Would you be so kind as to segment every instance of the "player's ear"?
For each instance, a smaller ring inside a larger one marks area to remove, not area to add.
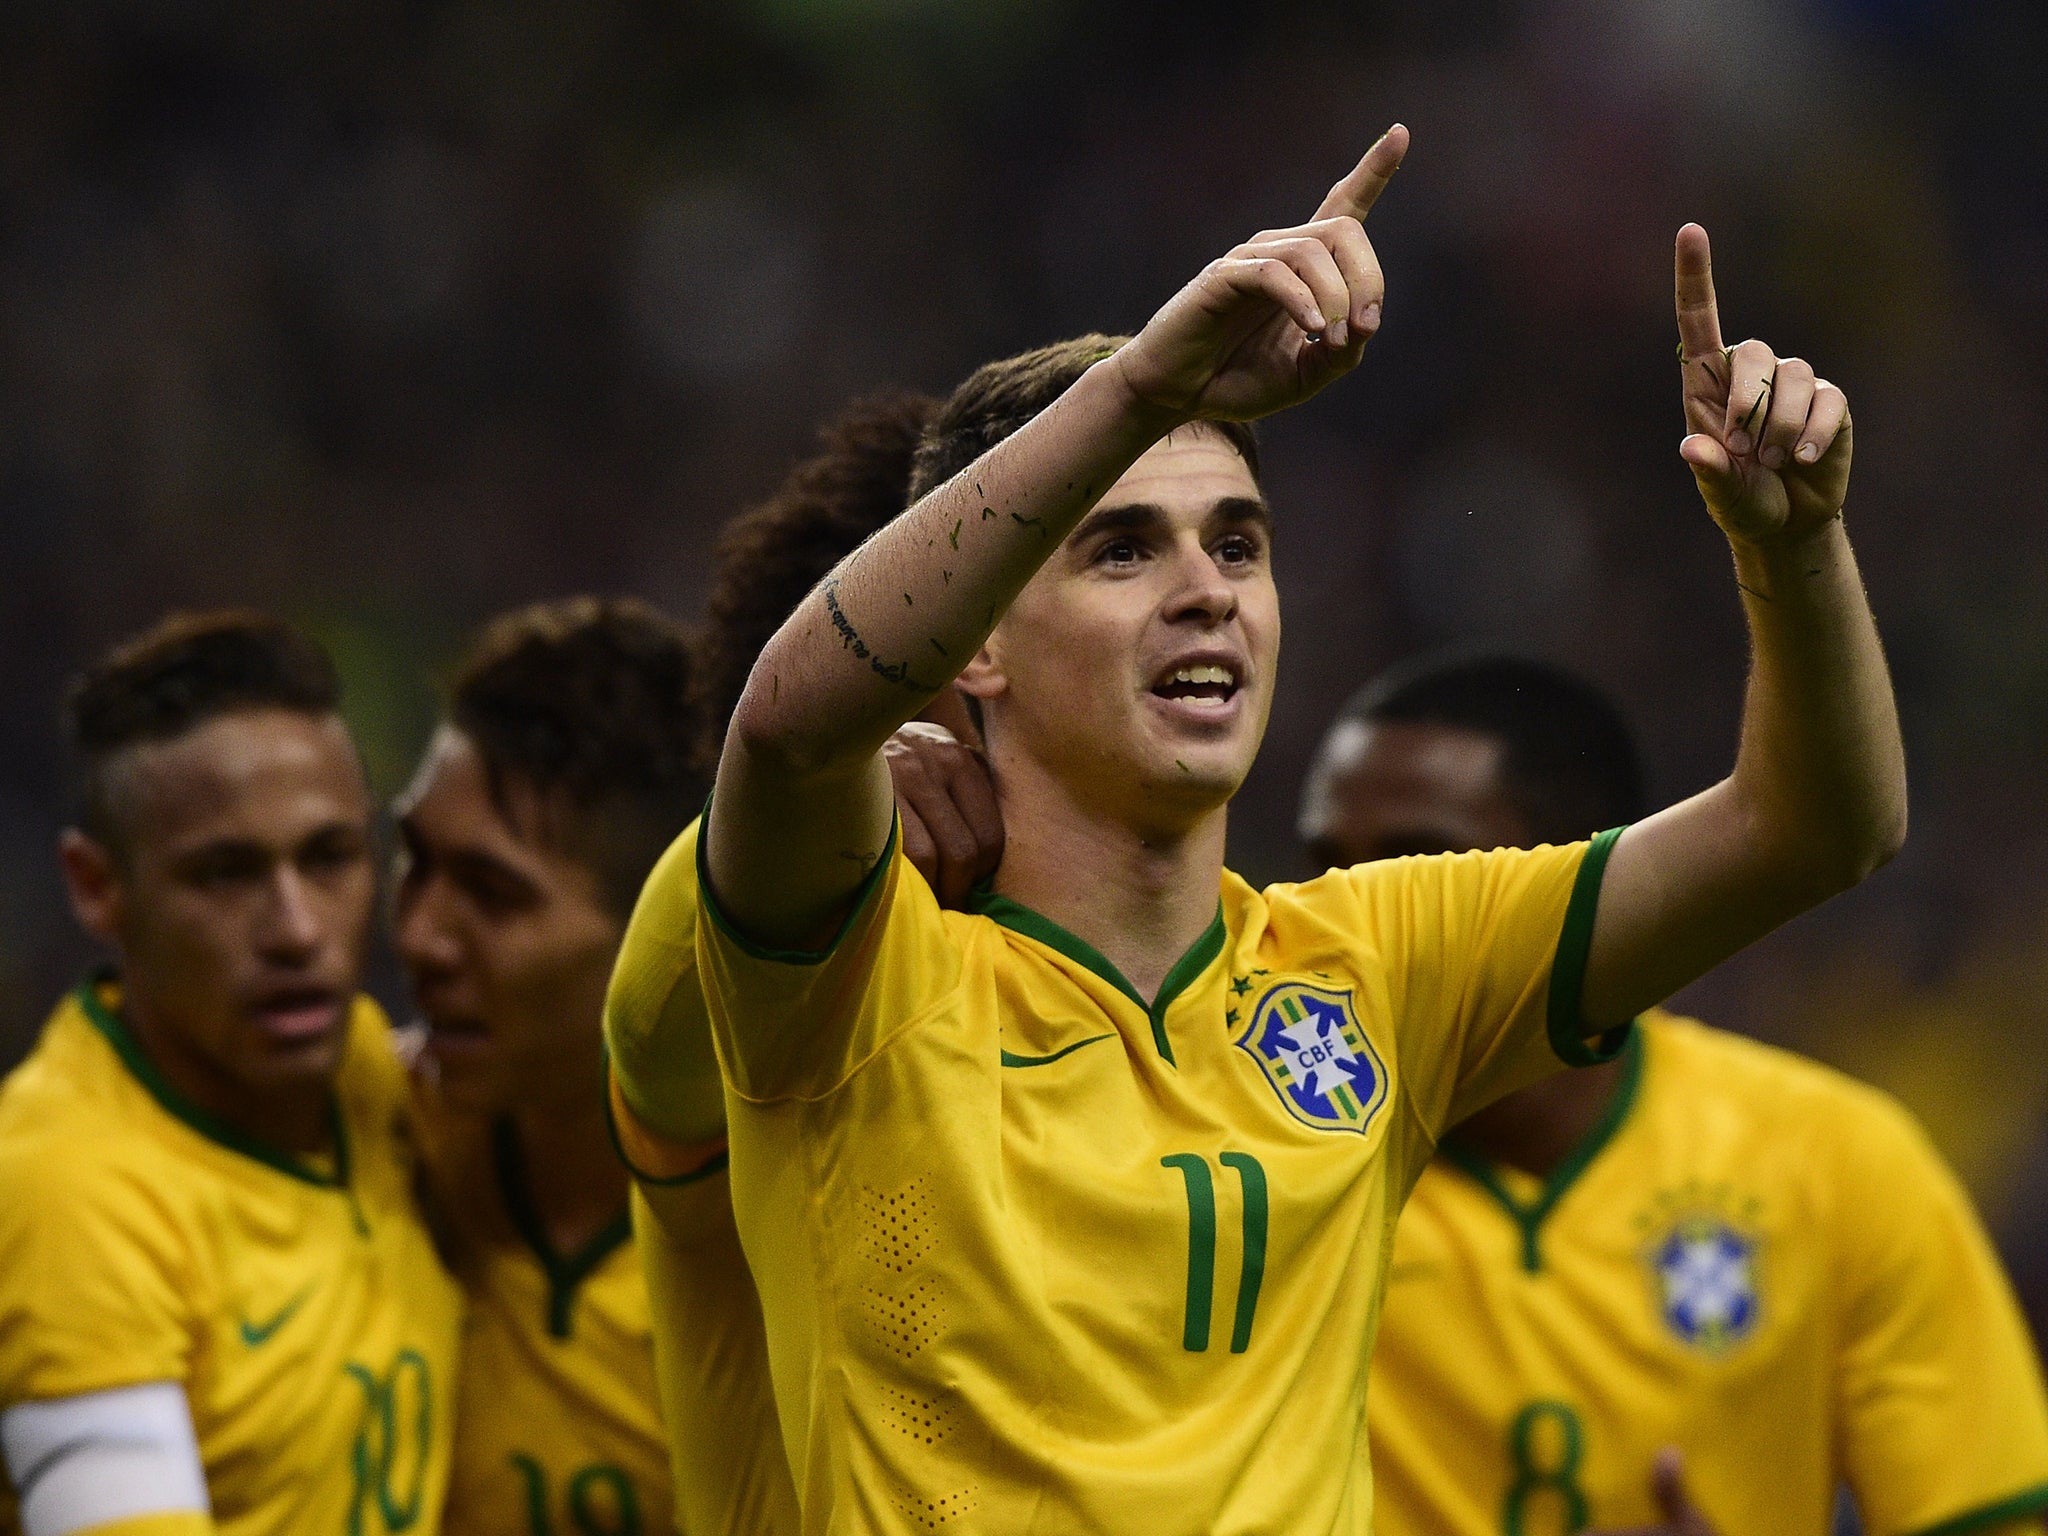
[[[1007,689],[1007,680],[998,655],[999,648],[993,634],[955,679],[955,688],[982,705],[1000,696]]]
[[[76,827],[66,827],[60,834],[58,848],[60,867],[72,909],[80,925],[95,938],[112,945],[119,931],[124,895],[119,864],[111,849]]]

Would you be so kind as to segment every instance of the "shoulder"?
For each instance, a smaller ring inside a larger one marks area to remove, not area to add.
[[[88,1097],[51,1097],[28,1124],[17,1120],[0,1127],[0,1267],[30,1261],[26,1252],[41,1252],[44,1244],[98,1248],[108,1240],[152,1248],[183,1245],[196,1184],[190,1170],[158,1140]]]
[[[1889,1094],[1842,1071],[1794,1051],[1654,1008],[1640,1020],[1649,1047],[1686,1081],[1688,1095],[1709,1095],[1752,1107],[1760,1115],[1808,1120],[1824,1114],[1830,1122],[1888,1135],[1917,1131],[1917,1123],[1903,1106]]]
[[[42,1190],[62,1189],[69,1192],[162,1176],[162,1154],[147,1128],[158,1108],[133,1088],[111,1046],[98,1036],[75,1003],[68,1001],[52,1018],[33,1052],[0,1085],[0,1203],[11,1205]]]
[[[699,851],[702,816],[692,821],[658,859],[643,886],[628,924],[621,960],[684,953],[692,950],[702,896],[699,886]]]
[[[1796,1052],[1654,1009],[1640,1023],[1658,1072],[1669,1074],[1680,1086],[1678,1098],[1699,1115],[1709,1106],[1736,1123],[1791,1176],[1840,1186],[1881,1187],[1885,1180],[1902,1177],[1922,1183],[1953,1178],[1918,1119],[1890,1093]],[[1796,1157],[1781,1156],[1789,1148],[1799,1148]]]
[[[66,997],[50,1016],[29,1055],[0,1081],[0,1144],[47,1129],[55,1121],[67,1121],[119,1092],[121,1067],[110,1045],[95,1031],[75,995]]]
[[[1561,909],[1589,846],[1582,844],[1399,857],[1333,869],[1305,882],[1270,885],[1259,895],[1276,930],[1296,924],[1332,925],[1351,931],[1439,930],[1464,925],[1489,925],[1535,904],[1548,912]]]
[[[1526,848],[1504,848],[1389,858],[1351,866],[1334,867],[1305,882],[1268,886],[1263,894],[1269,902],[1314,905],[1333,902],[1395,900],[1416,892],[1450,892],[1461,888],[1524,881],[1561,869],[1576,870],[1589,845],[1577,843]]]

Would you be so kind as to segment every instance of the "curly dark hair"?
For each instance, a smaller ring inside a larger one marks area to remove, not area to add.
[[[938,404],[931,397],[909,392],[887,392],[857,400],[820,432],[821,452],[797,465],[769,499],[740,513],[724,528],[715,550],[716,574],[700,642],[698,698],[702,714],[699,763],[708,773],[751,670],[762,649],[807,594],[836,564],[905,508],[912,464],[926,421]]]
[[[1095,363],[1111,355],[1130,338],[1091,333],[983,365],[958,386],[928,423],[910,479],[908,501],[915,501],[949,479],[1049,407]],[[1206,424],[1222,434],[1243,458],[1255,480],[1260,476],[1257,438],[1249,422],[1215,421]]]
[[[73,754],[76,815],[80,829],[109,846],[118,842],[118,826],[110,802],[107,766],[126,749],[143,742],[176,740],[216,717],[247,710],[278,709],[320,718],[337,712],[342,690],[333,662],[320,643],[276,617],[247,610],[172,613],[146,631],[117,644],[70,683],[63,708],[64,733]]]
[[[692,696],[693,650],[683,629],[641,600],[582,596],[525,607],[499,616],[482,630],[459,665],[450,688],[448,719],[477,747],[499,809],[509,815],[509,787],[514,781],[536,792],[551,809],[550,836],[597,875],[607,903],[623,919],[656,861],[701,807],[707,785],[694,763],[699,714]]]

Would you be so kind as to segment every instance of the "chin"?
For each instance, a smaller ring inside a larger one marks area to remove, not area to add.
[[[280,1087],[330,1081],[338,1075],[344,1053],[344,1035],[338,1029],[332,1035],[309,1041],[282,1043],[266,1038],[261,1041],[259,1053],[251,1053],[261,1064],[258,1075],[264,1083]]]
[[[1215,752],[1184,749],[1147,762],[1142,772],[1131,776],[1149,807],[1167,803],[1199,815],[1226,805],[1243,783],[1249,769],[1233,754],[1226,758]]]

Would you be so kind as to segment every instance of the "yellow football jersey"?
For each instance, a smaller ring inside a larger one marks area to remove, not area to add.
[[[616,1220],[573,1255],[554,1251],[531,1197],[519,1141],[509,1120],[489,1123],[445,1109],[424,1089],[420,1095],[425,1146],[469,1305],[455,1409],[456,1435],[444,1528],[447,1536],[661,1536],[673,1530],[666,1441],[657,1399],[645,1282],[623,1204]]]
[[[1609,834],[1593,845],[1391,861],[1261,892],[1226,874],[1216,919],[1148,1004],[1086,943],[1012,902],[988,898],[975,913],[948,913],[893,846],[834,946],[820,955],[759,950],[737,937],[705,899],[701,865],[675,849],[644,891],[620,968],[673,966],[673,935],[690,930],[726,1073],[734,1210],[764,1306],[773,1383],[806,1530],[1366,1533],[1372,1486],[1363,1457],[1365,1375],[1394,1217],[1443,1125],[1556,1065],[1545,1018],[1577,1059],[1577,996]]]
[[[0,1407],[158,1381],[180,1382],[187,1397],[218,1530],[230,1536],[433,1532],[439,1524],[451,1439],[449,1408],[462,1306],[416,1208],[406,1082],[380,1011],[365,998],[355,1005],[335,1094],[335,1151],[332,1159],[294,1160],[247,1140],[186,1101],[160,1077],[121,1022],[114,983],[85,986],[60,1005],[30,1057],[0,1086]]]
[[[1523,1536],[1654,1523],[1650,1466],[1661,1446],[1683,1451],[1691,1496],[1718,1530],[1749,1536],[1825,1532],[1838,1485],[1853,1489],[1870,1536],[1973,1529],[2048,1508],[2048,1407],[2035,1354],[2009,1288],[1966,1197],[1908,1116],[1885,1095],[1807,1060],[1669,1015],[1649,1014],[1636,1034],[1611,1114],[1546,1183],[1480,1162],[1451,1142],[1423,1176],[1400,1222],[1370,1396],[1371,1440],[1384,1536]]]
[[[687,1536],[792,1536],[798,1528],[796,1503],[769,1381],[767,1344],[757,1293],[736,1231],[724,1140],[677,1147],[652,1128],[700,1122],[705,1095],[702,1077],[718,1073],[696,961],[693,913],[676,922],[650,923],[659,913],[645,907],[636,913],[623,951],[636,957],[616,970],[606,1003],[606,1042],[611,1065],[611,1103],[622,1154],[637,1176],[632,1213],[648,1283],[663,1414],[669,1427],[677,1528]],[[662,862],[690,866],[702,820],[687,828]]]
[[[655,1323],[655,1351],[676,1487],[676,1528],[686,1536],[792,1536],[798,1527],[795,1498],[776,1418],[767,1364],[767,1345],[758,1300],[734,1224],[728,1175],[721,1159],[700,1176],[635,1189],[634,1215]]]

